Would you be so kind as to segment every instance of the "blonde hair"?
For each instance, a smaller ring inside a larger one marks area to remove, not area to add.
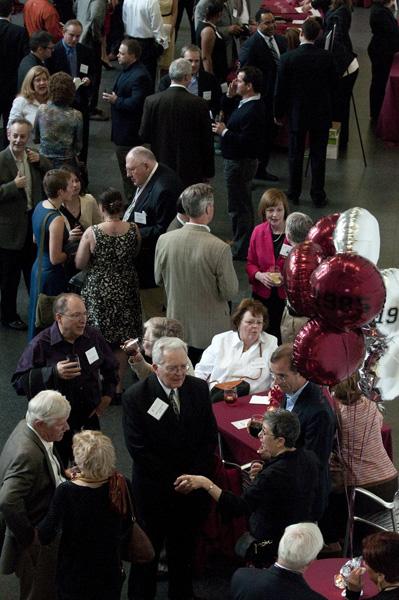
[[[106,479],[111,476],[115,469],[116,459],[115,450],[110,438],[99,431],[85,430],[74,435],[72,448],[73,452],[74,460],[84,476],[97,480],[101,480]]]
[[[40,66],[35,66],[30,69],[27,73],[23,81],[20,92],[20,96],[24,97],[27,101],[33,101],[35,98],[35,92],[33,83],[35,78],[45,74],[49,82],[50,76],[49,72],[46,67]],[[46,103],[48,99],[48,90],[44,99]]]

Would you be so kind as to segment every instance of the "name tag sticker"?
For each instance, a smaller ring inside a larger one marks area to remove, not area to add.
[[[238,17],[238,11],[235,7],[233,10],[233,17],[236,18]]]
[[[85,352],[87,359],[89,364],[91,364],[98,360],[99,360],[99,356],[95,347],[94,345],[93,347]]]
[[[156,398],[155,400],[147,412],[150,416],[154,417],[156,420],[160,420],[163,415],[167,409],[168,409],[169,405],[159,398]]]
[[[87,75],[88,73],[88,65],[82,64],[80,66],[80,72]]]
[[[146,224],[146,212],[144,211],[142,212],[135,212],[134,215],[134,219],[135,223]]]
[[[280,251],[280,255],[284,257],[287,257],[290,253],[293,247],[287,244],[283,244]]]
[[[221,84],[221,89],[222,93],[227,93],[228,89],[228,84],[229,83],[225,82]]]
[[[212,96],[211,91],[204,91],[203,94],[203,99],[208,100],[206,101],[210,101]]]

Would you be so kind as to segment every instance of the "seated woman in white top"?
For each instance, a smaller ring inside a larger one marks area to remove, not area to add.
[[[272,382],[269,367],[269,360],[272,353],[277,347],[277,338],[263,331],[268,325],[268,319],[267,310],[260,301],[250,299],[243,299],[232,316],[233,330],[214,336],[210,345],[204,352],[200,361],[195,368],[195,376],[208,381],[211,390],[217,384],[242,379],[248,382],[251,394],[267,391],[271,386]]]
[[[46,67],[38,66],[30,68],[23,81],[20,93],[14,100],[9,117],[8,128],[15,118],[24,118],[31,122],[33,128],[39,105],[47,103],[48,99],[49,72]]]

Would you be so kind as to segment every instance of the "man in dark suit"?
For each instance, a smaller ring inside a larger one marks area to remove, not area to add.
[[[137,40],[130,38],[124,38],[121,43],[118,55],[118,61],[124,70],[119,74],[114,85],[112,93],[103,93],[103,99],[111,104],[112,127],[111,132],[111,139],[115,145],[115,150],[124,186],[125,196],[128,201],[135,192],[135,187],[126,173],[126,156],[131,148],[139,145],[141,141],[138,133],[141,121],[145,97],[152,93],[153,83],[145,66],[140,62],[141,52],[141,47]]]
[[[92,90],[93,68],[93,58],[92,51],[87,47],[78,42],[82,33],[82,24],[77,20],[73,19],[65,23],[63,38],[55,46],[52,56],[48,61],[48,67],[51,74],[61,71],[66,72],[74,78],[79,77],[82,83],[76,91],[75,100],[73,106],[82,113],[83,121],[83,146],[79,157],[82,162],[86,163],[87,159],[89,138],[89,106]]]
[[[275,117],[277,124],[281,124],[282,116],[289,115],[289,189],[287,195],[294,204],[298,204],[302,188],[302,174],[306,135],[309,134],[309,143],[312,178],[310,195],[316,207],[321,207],[327,204],[326,194],[324,190],[326,151],[332,116],[332,94],[338,78],[332,54],[314,45],[321,28],[317,20],[309,18],[303,23],[301,35],[301,45],[296,49],[281,56],[277,79],[275,103]]]
[[[69,402],[58,392],[51,390],[44,390],[30,400],[25,420],[20,421],[5,444],[0,457],[0,540],[0,572],[4,574],[15,573],[20,580],[20,599],[25,600],[56,600],[55,571],[57,559],[58,539],[48,546],[40,546],[36,538],[35,527],[47,514],[56,487],[65,480],[58,456],[53,449],[53,442],[61,440],[64,434],[69,428],[67,421],[70,410]]]
[[[21,319],[17,311],[17,295],[21,272],[23,271],[25,281],[28,291],[30,287],[30,274],[35,255],[35,248],[33,244],[31,219],[33,210],[36,204],[43,199],[42,178],[51,165],[48,160],[36,151],[26,148],[32,129],[31,123],[24,119],[14,119],[7,132],[10,145],[0,153],[0,275],[1,297],[1,321],[4,326],[18,330],[26,330],[27,326]]]
[[[319,513],[314,517],[320,519],[326,508],[330,489],[329,468],[329,459],[332,448],[336,425],[335,416],[326,391],[318,385],[305,379],[296,369],[293,360],[293,344],[283,344],[274,351],[270,360],[270,370],[272,376],[285,395],[282,407],[297,414],[301,427],[301,432],[296,445],[298,447],[303,447],[314,452],[318,459],[320,467]]]
[[[287,51],[287,42],[284,36],[276,34],[275,19],[273,14],[270,10],[260,8],[256,14],[257,30],[241,47],[239,55],[240,66],[243,67],[249,65],[259,68],[262,72],[263,80],[261,96],[265,104],[267,124],[266,125],[264,145],[264,154],[259,164],[256,178],[271,181],[278,181],[277,177],[267,171],[267,165],[269,160],[273,135],[274,127],[273,113],[274,93],[277,70],[281,54]]]
[[[17,80],[18,66],[22,59],[29,51],[28,41],[28,36],[24,28],[11,23],[10,20],[13,3],[12,0],[0,0],[0,108],[0,113],[3,119],[3,144],[1,144],[1,149],[7,145],[6,129],[12,104],[17,92]]]
[[[19,91],[26,75],[31,68],[38,66],[46,67],[45,61],[51,57],[54,46],[51,35],[45,31],[40,31],[33,33],[29,40],[29,46],[30,50],[29,54],[24,57],[21,62],[18,69],[18,89]]]
[[[181,58],[172,62],[169,69],[169,74],[172,81],[171,86],[166,91],[157,93],[146,98],[140,132],[143,142],[148,142],[157,159],[174,170],[182,180],[185,186],[206,181],[213,177],[214,171],[213,139],[208,105],[206,101],[189,93],[187,89],[192,77],[192,68],[189,62]]]
[[[213,455],[217,441],[217,429],[210,402],[208,385],[204,382],[187,375],[188,360],[186,344],[181,339],[164,337],[159,339],[154,345],[152,354],[154,373],[144,380],[130,387],[123,395],[123,423],[126,446],[133,460],[133,488],[138,516],[153,544],[156,555],[154,561],[148,565],[132,565],[129,582],[128,599],[156,598],[156,574],[160,552],[165,542],[167,551],[169,583],[169,598],[188,600],[193,597],[192,582],[192,564],[195,535],[200,521],[206,510],[208,498],[206,493],[200,491],[187,495],[178,494],[174,488],[175,478],[184,473],[210,475],[213,467]]]
[[[192,67],[192,75],[191,80],[187,87],[189,92],[197,96],[204,98],[208,103],[209,109],[214,117],[220,112],[221,88],[214,75],[205,71],[201,66],[201,49],[195,45],[187,45],[182,48],[181,53],[181,57],[189,61]],[[167,74],[160,80],[159,87],[159,91],[163,91],[169,88],[171,84],[170,76]]]
[[[227,124],[221,122],[213,125],[213,132],[221,136],[221,147],[224,160],[224,171],[228,193],[228,211],[232,221],[233,238],[232,253],[235,260],[246,260],[249,243],[254,223],[254,216],[251,193],[251,187],[258,165],[258,161],[262,156],[266,122],[265,107],[260,95],[262,84],[262,73],[255,67],[247,67],[241,68],[236,78],[229,86],[228,93],[222,100],[222,108],[225,115]]]
[[[234,573],[231,583],[231,590],[234,600],[326,600],[326,598],[310,588],[303,577],[303,573],[316,558],[323,546],[323,539],[319,528],[313,523],[297,523],[287,527],[279,543],[277,563],[267,569],[241,568]]]
[[[182,182],[172,169],[165,165],[157,162],[153,153],[145,147],[138,146],[132,149],[126,157],[126,171],[128,176],[137,188],[131,203],[124,214],[124,221],[135,222],[140,230],[142,241],[140,252],[136,265],[139,278],[141,299],[146,319],[155,316],[165,316],[165,302],[163,289],[157,287],[154,277],[154,260],[156,244],[160,235],[165,233],[177,211],[177,201],[184,187]]]

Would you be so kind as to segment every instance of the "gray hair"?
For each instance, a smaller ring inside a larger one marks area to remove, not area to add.
[[[278,562],[289,569],[296,570],[301,570],[315,560],[323,546],[323,538],[319,527],[313,523],[307,522],[294,524],[287,527],[280,541],[278,549]]]
[[[192,69],[191,65],[189,61],[183,58],[175,59],[170,65],[169,70],[169,75],[172,82],[181,83],[185,78],[190,77],[192,73]]]
[[[289,241],[294,245],[298,244],[305,241],[308,232],[313,225],[312,219],[307,215],[303,213],[299,212],[293,212],[287,216],[286,223],[286,236]]]
[[[68,307],[68,303],[71,298],[75,298],[79,300],[84,303],[83,298],[79,295],[75,293],[70,292],[66,292],[57,296],[53,304],[53,314],[54,318],[57,314],[64,314]]]
[[[184,54],[187,52],[195,52],[201,54],[201,48],[198,46],[194,44],[186,44],[188,45],[184,45],[181,50],[181,57],[184,58]]]
[[[202,216],[205,212],[208,204],[214,204],[214,196],[213,189],[210,185],[202,183],[198,183],[190,186],[185,189],[180,196],[179,199],[187,215],[190,217],[196,218]]]
[[[285,440],[285,447],[290,448],[294,447],[297,440],[300,434],[300,423],[298,417],[295,413],[282,409],[276,409],[278,410],[265,412],[263,419],[270,429],[270,430],[274,437],[283,437]]]
[[[127,157],[131,157],[155,163],[156,162],[156,158],[152,151],[147,148],[143,146],[137,146],[135,147],[134,147],[128,152]]]
[[[70,417],[69,416],[71,408],[69,401],[60,392],[53,390],[45,390],[40,392],[29,401],[26,416],[26,421],[28,425],[33,426],[36,421],[42,421],[50,425],[58,419]]]
[[[14,125],[24,125],[28,126],[29,129],[32,129],[32,123],[25,118],[21,117],[17,117],[10,121],[7,128],[8,129],[9,129]]]
[[[164,353],[168,351],[183,350],[187,355],[187,344],[182,340],[176,337],[167,337],[165,336],[158,339],[154,344],[152,351],[152,359],[153,363],[158,364],[162,364],[164,355]]]

